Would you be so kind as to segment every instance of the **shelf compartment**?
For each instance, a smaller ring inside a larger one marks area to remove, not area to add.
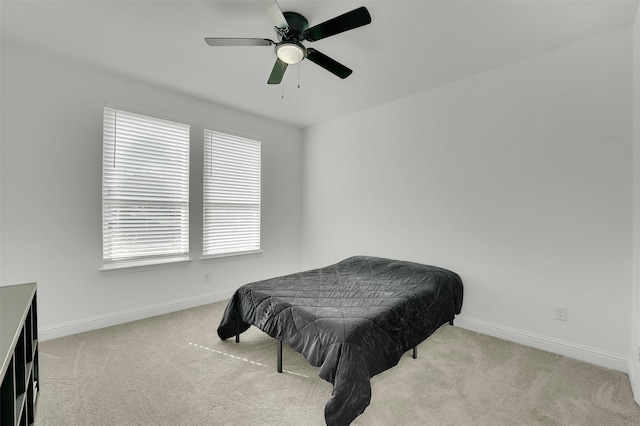
[[[5,426],[32,425],[35,420],[35,404],[39,388],[36,283],[14,286],[0,287],[0,358],[2,362],[0,373],[1,382],[0,389],[0,425]]]

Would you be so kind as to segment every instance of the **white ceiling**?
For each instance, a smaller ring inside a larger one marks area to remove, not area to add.
[[[573,42],[632,24],[638,5],[637,1],[485,0],[338,1],[277,0],[282,10],[299,12],[307,18],[311,26],[363,5],[370,10],[372,24],[313,43],[304,42],[355,70],[349,78],[341,80],[309,61],[288,68],[281,87],[265,84],[276,58],[272,47],[209,47],[203,37],[252,37],[276,39],[275,33],[262,8],[253,0],[216,1],[166,0],[114,1],[2,0],[0,4],[2,42],[49,51],[66,58],[221,104],[237,108],[303,127],[364,109],[551,50]]]

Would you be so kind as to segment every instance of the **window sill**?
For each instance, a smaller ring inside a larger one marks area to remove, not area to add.
[[[213,255],[203,255],[200,260],[212,260],[224,258],[234,257],[248,255],[258,254],[263,253],[263,251],[259,249],[260,250],[254,250],[238,252],[221,254]]]
[[[99,270],[104,272],[137,268],[161,265],[171,265],[193,261],[189,256],[180,256],[178,257],[161,258],[151,259],[144,259],[132,261],[122,261],[103,264]]]

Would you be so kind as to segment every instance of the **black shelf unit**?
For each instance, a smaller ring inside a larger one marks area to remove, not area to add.
[[[37,312],[36,283],[12,286],[0,287],[0,360],[2,361],[0,393],[0,426],[26,426],[34,423],[35,417],[35,406],[39,388]]]

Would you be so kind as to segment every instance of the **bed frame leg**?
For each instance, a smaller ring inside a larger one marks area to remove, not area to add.
[[[413,351],[412,355],[413,359],[417,359],[417,346],[415,346],[413,347]]]
[[[240,331],[239,333],[240,327],[240,323],[238,320],[236,328],[236,332],[235,339],[236,343],[239,343],[240,339]]]
[[[452,318],[449,322],[449,323],[452,327],[454,324],[454,319]]]
[[[282,341],[278,339],[277,352],[277,372],[281,374],[283,370],[282,365],[282,355],[283,345]]]

